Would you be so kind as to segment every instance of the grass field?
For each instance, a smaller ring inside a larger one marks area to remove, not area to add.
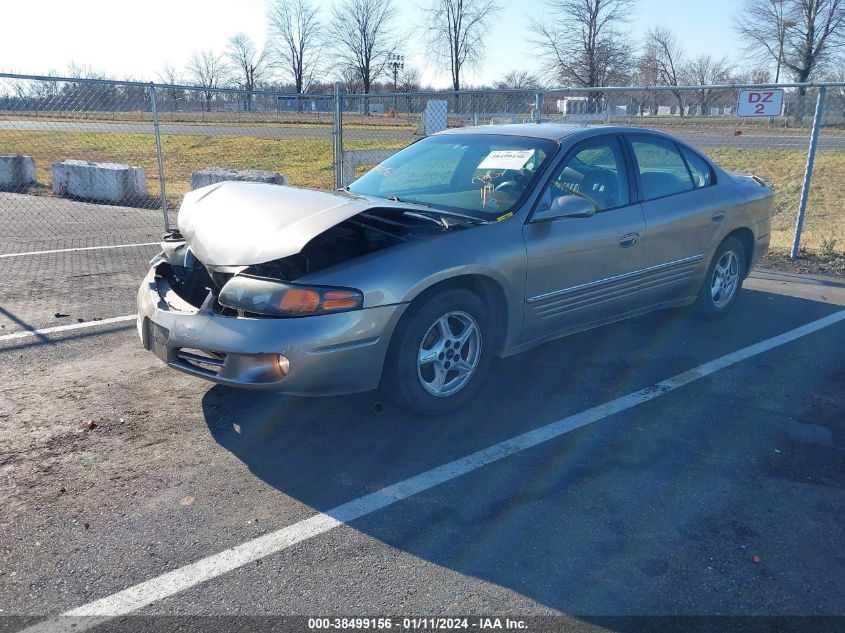
[[[184,135],[165,135],[161,137],[168,202],[174,207],[189,188],[190,172],[207,167],[250,168],[277,171],[287,175],[292,185],[324,189],[333,187],[331,139],[299,137],[273,140],[250,137]],[[157,195],[159,186],[153,139],[150,134],[116,133],[0,131],[0,154],[19,153],[33,156],[36,160],[39,185],[50,185],[50,164],[71,158],[93,161],[119,162],[144,168],[150,194]],[[791,245],[807,154],[803,149],[755,149],[722,147],[709,149],[707,153],[723,167],[732,171],[748,172],[769,178],[776,190],[772,245],[779,250]],[[818,151],[805,222],[802,243],[810,252],[841,251],[845,248],[845,152]],[[347,139],[345,149],[383,149],[401,146],[392,141]]]
[[[709,148],[706,153],[726,170],[750,173],[768,178],[775,189],[775,204],[773,212],[772,246],[779,249],[791,246],[806,164],[806,150],[772,150],[736,148]],[[845,251],[845,152],[826,150],[817,152],[802,234],[802,243],[808,250],[821,251],[825,249],[825,244],[839,252]]]
[[[799,122],[794,117],[756,118],[739,118],[730,116],[692,117],[662,116],[614,116],[610,118],[610,124],[629,125],[659,129],[669,132],[722,132],[726,130],[740,130],[747,134],[773,134],[791,136],[809,136],[812,119],[811,113]],[[161,124],[174,123],[204,125],[283,127],[320,127],[328,129],[332,124],[332,112],[296,112],[274,111],[235,112],[217,111],[164,111],[158,113]],[[22,120],[59,122],[152,123],[151,113],[146,111],[72,111],[49,110],[40,112],[24,111],[0,111],[0,120]],[[374,128],[399,131],[414,131],[420,122],[421,114],[400,112],[394,116],[378,113],[367,116],[353,112],[343,112],[343,126],[349,129],[365,129]],[[824,135],[845,136],[845,118],[827,116]],[[473,118],[468,115],[463,118],[450,119],[449,126],[458,126],[471,123]],[[527,110],[516,114],[517,120],[531,120],[531,113]],[[556,113],[546,113],[543,118],[553,120],[560,115]],[[604,124],[604,118],[600,116],[589,123]],[[489,123],[489,119],[481,118],[479,123]]]
[[[296,186],[330,189],[333,185],[332,147],[330,138],[295,137],[283,139],[225,136],[163,135],[161,141],[168,201],[175,205],[190,188],[189,181],[191,172],[206,167],[225,167],[235,169],[261,169],[281,172]],[[144,168],[150,195],[157,195],[159,187],[154,141],[152,135],[139,133],[39,132],[0,131],[0,154],[25,154],[35,157],[38,183],[47,186],[51,180],[51,163],[69,159],[122,163]],[[390,141],[349,139],[345,143],[345,149],[384,149],[402,146]]]

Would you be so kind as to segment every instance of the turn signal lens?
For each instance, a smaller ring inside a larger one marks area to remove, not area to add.
[[[281,310],[286,313],[297,314],[309,314],[317,311],[320,305],[320,296],[316,291],[312,290],[289,289],[282,294],[280,305]]]
[[[327,311],[334,310],[354,309],[360,306],[360,294],[349,291],[328,291],[323,294],[322,308]]]

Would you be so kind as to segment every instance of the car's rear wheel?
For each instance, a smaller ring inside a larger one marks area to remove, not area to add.
[[[730,236],[721,243],[712,260],[696,302],[696,311],[700,317],[711,320],[719,319],[729,312],[735,303],[745,275],[745,255],[742,243],[736,237]]]
[[[490,365],[492,342],[489,311],[480,297],[467,289],[448,289],[425,300],[421,305],[411,307],[412,312],[395,333],[387,368],[387,382],[393,397],[403,405],[417,412],[430,415],[445,413],[462,405],[476,393]]]

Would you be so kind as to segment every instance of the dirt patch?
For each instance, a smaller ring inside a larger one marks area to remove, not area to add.
[[[845,256],[837,254],[818,255],[800,251],[797,259],[791,259],[788,253],[781,251],[770,251],[759,261],[759,267],[801,274],[814,274],[830,276],[845,276]]]

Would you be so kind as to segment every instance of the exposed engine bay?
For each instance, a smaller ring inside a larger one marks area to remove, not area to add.
[[[302,277],[363,256],[411,241],[429,239],[451,231],[460,230],[483,223],[478,221],[435,211],[390,207],[385,209],[374,208],[347,219],[311,239],[298,253],[266,262],[244,266],[211,266],[199,261],[178,231],[165,236],[165,244],[173,245],[172,252],[156,269],[156,273],[176,295],[195,308],[200,308],[212,294],[216,296],[235,274],[287,282],[292,282]],[[225,307],[217,306],[223,314],[229,312]]]

